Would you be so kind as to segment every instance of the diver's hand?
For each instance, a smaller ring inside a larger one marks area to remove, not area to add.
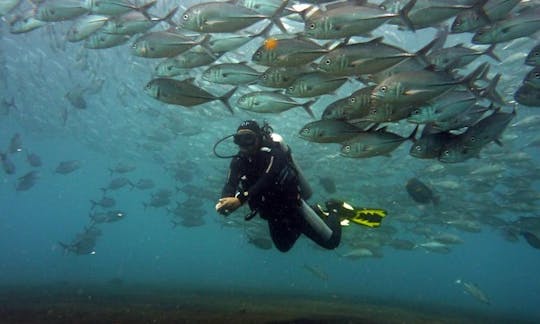
[[[227,215],[239,208],[241,205],[241,203],[239,199],[235,197],[226,197],[219,199],[218,202],[215,207],[217,212],[224,215]]]

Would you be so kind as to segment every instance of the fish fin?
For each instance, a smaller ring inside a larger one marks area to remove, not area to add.
[[[399,12],[399,16],[403,22],[410,30],[414,32],[415,28],[413,23],[408,16],[409,13],[411,9],[415,6],[416,2],[416,0],[410,0]]]
[[[236,91],[238,88],[239,87],[235,87],[219,98],[219,100],[223,102],[228,110],[232,113],[230,114],[234,114],[234,112],[231,105],[230,106],[229,100]]]
[[[313,118],[315,118],[315,116],[311,108],[311,106],[318,100],[310,100],[303,104],[302,105],[302,106],[307,113]]]

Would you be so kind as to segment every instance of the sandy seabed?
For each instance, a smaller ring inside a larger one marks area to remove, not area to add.
[[[27,323],[108,323],[114,324],[131,323],[457,323],[531,323],[535,321],[520,320],[514,317],[495,315],[424,305],[403,305],[397,302],[371,301],[353,301],[336,297],[295,296],[283,294],[242,291],[227,292],[204,289],[191,289],[142,285],[128,285],[114,284],[85,286],[68,284],[0,287],[0,323],[22,324]]]

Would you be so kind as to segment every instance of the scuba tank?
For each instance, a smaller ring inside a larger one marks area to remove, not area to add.
[[[271,133],[270,138],[272,142],[278,144],[283,152],[287,154],[289,161],[290,165],[294,170],[296,174],[299,188],[300,188],[300,192],[302,199],[306,200],[310,198],[313,192],[311,187],[307,181],[301,170],[298,166],[293,157],[291,153],[290,147],[285,143],[283,137],[276,133]]]

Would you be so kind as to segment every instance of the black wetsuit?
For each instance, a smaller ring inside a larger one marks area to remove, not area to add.
[[[333,224],[329,227],[339,229],[339,236],[331,240],[325,240],[311,228],[299,212],[301,203],[301,190],[298,184],[296,171],[292,165],[289,154],[281,149],[279,143],[271,143],[262,147],[254,154],[249,156],[241,155],[235,156],[231,162],[227,181],[222,191],[222,197],[238,196],[242,204],[247,201],[251,209],[257,211],[262,218],[268,221],[270,234],[274,243],[278,250],[285,252],[291,248],[302,232],[314,241],[325,248],[332,249],[338,245],[341,233],[338,217],[332,217],[337,224]]]

